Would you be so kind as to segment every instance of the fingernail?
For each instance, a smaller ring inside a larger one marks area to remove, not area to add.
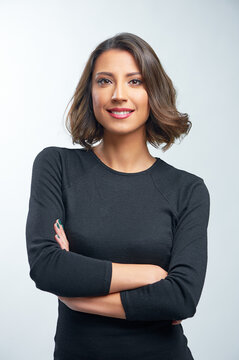
[[[57,233],[57,237],[60,238],[60,237]]]
[[[59,224],[62,225],[61,221],[62,220],[58,219]]]
[[[59,224],[57,222],[57,227],[60,228]]]

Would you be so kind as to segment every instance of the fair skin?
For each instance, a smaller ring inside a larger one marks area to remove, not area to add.
[[[115,170],[123,172],[139,172],[147,169],[156,161],[154,157],[150,155],[147,147],[146,138],[146,122],[148,118],[150,109],[148,100],[148,96],[140,70],[133,56],[128,51],[117,49],[111,49],[101,54],[96,60],[92,76],[92,88],[91,90],[94,114],[97,120],[104,128],[104,132],[102,141],[99,145],[94,147],[95,154],[108,166]],[[147,264],[126,264],[112,263],[112,279],[109,294],[105,296],[87,297],[57,297],[67,306],[73,310],[106,316],[125,319],[126,318],[120,297],[120,291],[140,287],[164,279],[168,274],[164,269],[159,266]],[[69,244],[64,230],[61,225],[57,226],[57,220],[53,226],[56,233],[55,238],[61,248],[69,252]],[[128,118],[122,119],[117,119],[112,117],[107,110],[113,107],[123,107],[135,110]],[[173,325],[181,324],[181,320],[172,320]],[[127,76],[131,72],[138,73],[133,75]],[[106,72],[109,74],[97,74],[100,72]]]
[[[99,158],[107,165],[118,171],[127,172],[139,172],[148,168],[157,160],[149,153],[146,142],[146,129],[145,124],[148,118],[150,110],[147,92],[141,74],[127,76],[128,73],[136,72],[140,71],[132,55],[125,51],[116,49],[112,49],[103,53],[97,58],[92,76],[92,98],[94,114],[98,122],[103,126],[104,130],[103,140],[99,145],[94,147],[94,151]],[[130,117],[123,119],[117,119],[112,117],[107,110],[113,107],[120,107],[129,108],[135,110]],[[97,74],[100,72],[107,72],[113,75]]]

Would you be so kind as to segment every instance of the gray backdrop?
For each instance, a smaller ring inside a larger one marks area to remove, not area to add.
[[[29,198],[32,163],[37,153],[45,147],[52,145],[67,147],[74,147],[64,124],[63,113],[78,82],[81,73],[90,53],[99,42],[122,31],[132,32],[146,40],[154,49],[178,92],[177,103],[179,111],[188,113],[193,124],[190,134],[166,152],[149,147],[151,154],[162,158],[174,166],[202,176],[211,194],[211,209],[208,233],[208,244],[209,256],[207,274],[203,292],[195,316],[182,322],[189,346],[196,360],[231,360],[239,358],[238,331],[238,249],[238,145],[238,88],[239,0],[219,1],[155,1],[151,0],[137,1],[85,1],[7,1],[0,0],[1,54],[0,58],[1,86],[0,94],[1,100],[1,242],[0,274],[1,278],[0,359],[48,360],[53,358],[54,337],[57,317],[57,296],[38,290],[30,278],[25,242],[25,227]]]

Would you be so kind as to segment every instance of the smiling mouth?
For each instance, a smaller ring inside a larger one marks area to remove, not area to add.
[[[135,110],[127,111],[115,111],[107,110],[108,112],[121,115],[123,114],[124,115],[132,112]]]
[[[130,116],[131,116],[131,115],[134,111],[135,110],[129,111],[123,111],[121,112],[117,111],[113,111],[107,110],[111,116],[117,119],[124,119]]]

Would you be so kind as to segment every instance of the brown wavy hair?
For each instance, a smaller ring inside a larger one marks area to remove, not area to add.
[[[149,44],[137,35],[126,32],[122,32],[100,43],[91,54],[87,62],[77,86],[73,95],[69,102],[74,99],[66,118],[66,127],[72,137],[73,144],[77,143],[87,149],[91,149],[92,145],[103,138],[104,130],[103,126],[99,123],[95,117],[93,110],[91,91],[92,79],[92,75],[96,59],[104,52],[110,49],[120,49],[125,50],[131,53],[136,61],[142,74],[149,100],[150,110],[149,116],[146,122],[146,141],[156,148],[165,143],[161,150],[165,151],[168,150],[174,142],[184,134],[188,134],[192,124],[189,120],[188,114],[179,112],[176,108],[176,91],[171,80],[164,70],[156,54]]]

